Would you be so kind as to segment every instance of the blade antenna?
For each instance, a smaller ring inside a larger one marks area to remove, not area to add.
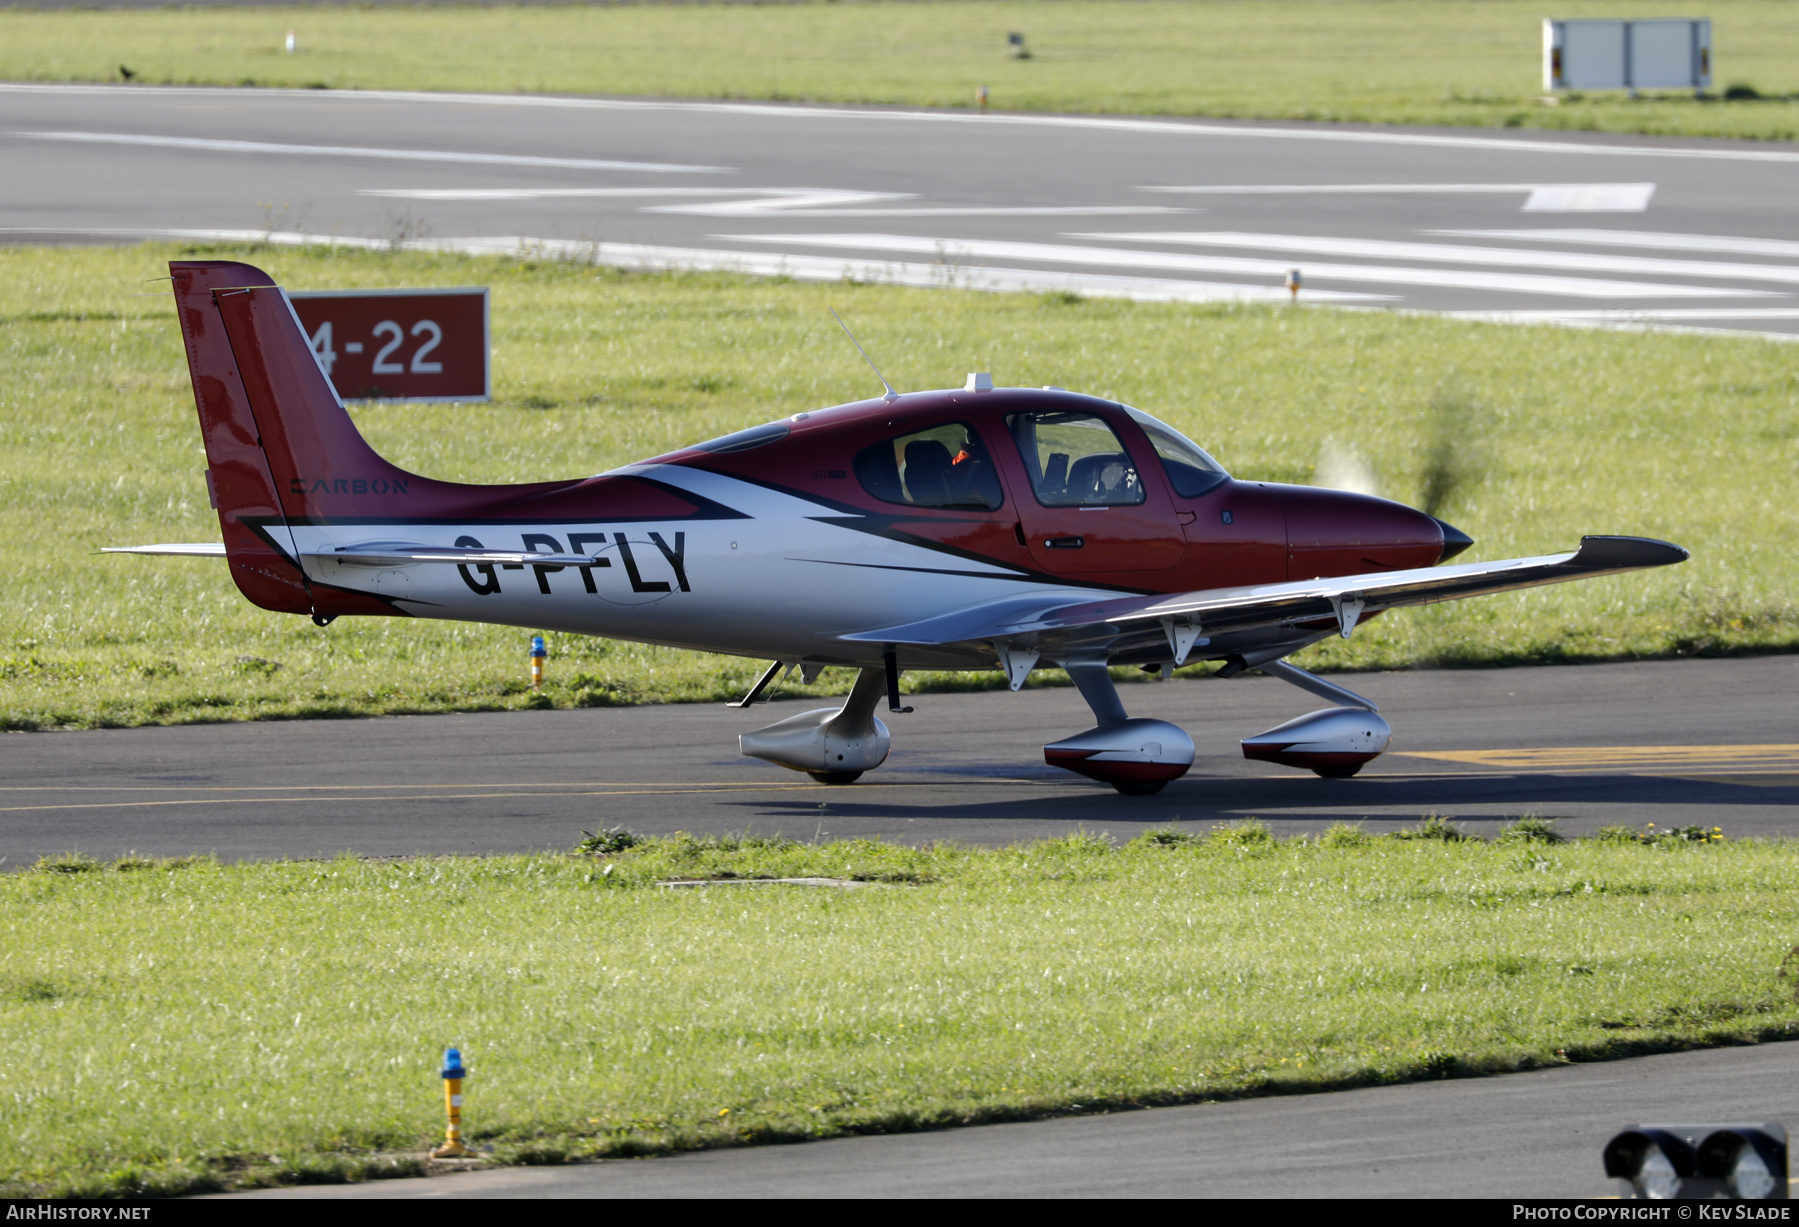
[[[835,310],[827,308],[843,329],[855,347],[874,372],[884,388],[883,400],[889,403],[898,399],[900,395],[890,384]]]

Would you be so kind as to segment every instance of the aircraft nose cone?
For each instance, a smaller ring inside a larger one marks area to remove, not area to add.
[[[1444,562],[1458,555],[1473,545],[1473,539],[1458,529],[1444,521],[1435,519],[1443,534],[1443,549],[1438,561]]]

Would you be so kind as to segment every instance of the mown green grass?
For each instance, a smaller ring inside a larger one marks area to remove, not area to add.
[[[1676,540],[1695,554],[1680,567],[1387,615],[1355,635],[1308,650],[1301,662],[1330,669],[1563,662],[1792,649],[1799,641],[1799,511],[1790,495],[1799,451],[1799,379],[1789,346],[1754,338],[1631,335],[1477,324],[1414,316],[1232,306],[1150,305],[860,285],[793,284],[723,275],[636,275],[561,263],[321,250],[221,252],[257,261],[290,288],[492,284],[496,400],[492,405],[363,407],[356,417],[378,449],[420,473],[480,482],[582,476],[760,421],[869,394],[873,379],[826,310],[839,308],[901,388],[959,386],[966,370],[991,370],[1002,384],[1063,386],[1130,401],[1190,432],[1239,477],[1306,483],[1325,451],[1359,451],[1389,496],[1416,502],[1436,473],[1456,478],[1438,512],[1477,538],[1473,559],[1571,549],[1583,532],[1627,532]],[[528,692],[525,632],[407,619],[342,619],[327,629],[250,607],[215,561],[97,555],[101,545],[218,539],[201,478],[205,463],[178,333],[160,275],[180,247],[0,249],[0,727],[11,729],[719,699],[745,688],[761,663],[554,635],[545,693]],[[908,688],[997,685],[997,675],[907,676]],[[850,677],[827,671],[818,692],[841,691]]]
[[[676,837],[598,855],[251,864],[57,861],[0,880],[0,1195],[117,1195],[410,1173],[443,1124],[435,1061],[447,1043],[471,1063],[465,1129],[497,1161],[537,1162],[897,1130],[1493,1072],[1639,1053],[1793,1037],[1799,1016],[1780,964],[1799,933],[1799,847],[1749,842],[1546,842],[1376,838],[1342,827],[1320,840],[1276,843],[1255,823],[1207,833],[1154,832],[1121,849],[1088,834],[1002,850]],[[659,880],[819,875],[877,883],[857,890],[735,885],[670,891]]]
[[[1799,13],[1781,0],[1712,0],[1703,10],[1714,21],[1714,97],[1705,101],[1672,93],[1629,100],[1618,94],[1565,97],[1553,108],[1541,102],[1541,8],[1512,0],[1287,0],[1115,3],[1098,0],[1016,2],[805,4],[178,8],[128,12],[0,11],[0,79],[119,81],[123,64],[142,82],[742,98],[971,108],[982,84],[998,109],[1550,128],[1791,140],[1799,128]],[[1642,17],[1637,0],[1569,0],[1553,10],[1560,17]],[[1024,32],[1031,58],[1012,59],[1006,34]],[[1752,85],[1761,97],[1722,101],[1725,86]],[[296,32],[297,53],[282,50],[289,29]]]

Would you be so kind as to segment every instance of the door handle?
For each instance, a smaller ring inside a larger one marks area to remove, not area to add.
[[[1078,549],[1084,547],[1084,536],[1064,536],[1045,539],[1045,547],[1051,549]]]

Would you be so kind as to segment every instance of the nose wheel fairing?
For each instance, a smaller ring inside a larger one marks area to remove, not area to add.
[[[1391,740],[1391,727],[1381,715],[1363,708],[1335,707],[1310,713],[1241,741],[1245,759],[1273,762],[1313,771],[1328,778],[1352,775],[1386,750]]]

